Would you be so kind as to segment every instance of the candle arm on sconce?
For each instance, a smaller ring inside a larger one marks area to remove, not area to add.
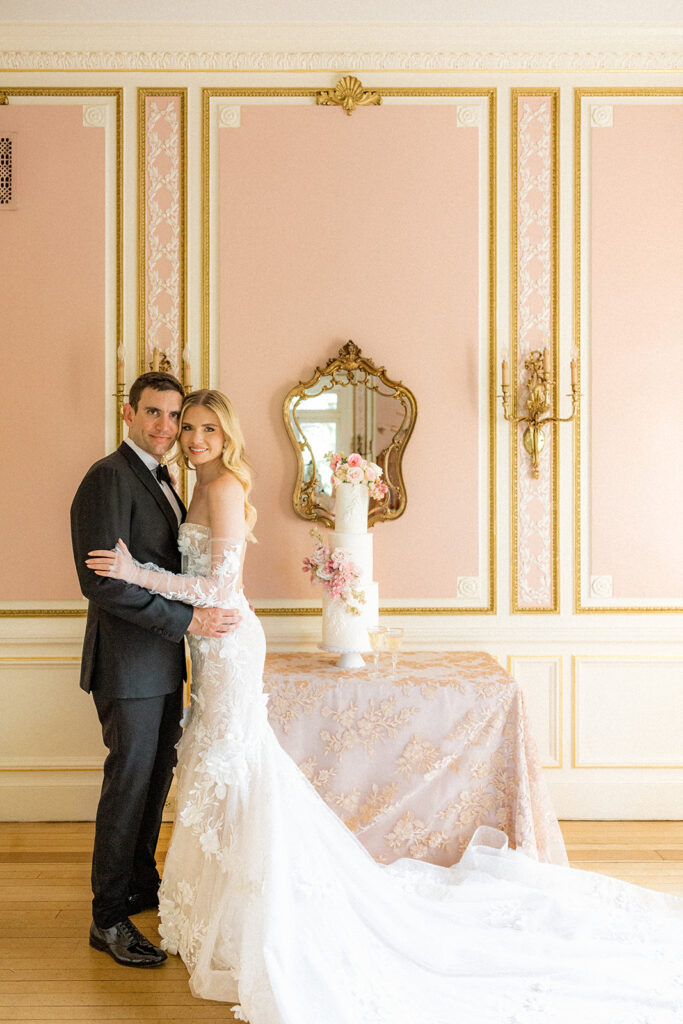
[[[116,373],[116,386],[114,396],[116,400],[117,420],[117,440],[121,441],[123,433],[123,411],[126,398],[125,375],[125,349],[122,341],[120,341],[117,347],[116,354],[117,358]]]
[[[154,372],[162,372],[174,374],[174,369],[169,359],[167,354],[154,345],[151,350],[152,357],[148,365],[150,370]]]
[[[178,376],[167,354],[154,345],[151,350],[152,357],[148,365],[150,370],[154,372],[165,372]],[[186,346],[182,353],[182,383],[186,394],[190,393],[192,389],[191,380],[191,369],[189,355],[189,351]]]
[[[506,353],[502,361],[501,371],[503,412],[505,419],[513,424],[527,423],[523,436],[523,444],[531,459],[534,477],[538,479],[540,455],[545,445],[545,433],[542,427],[548,423],[568,422],[575,418],[579,401],[578,370],[576,357],[570,362],[572,410],[568,417],[546,415],[552,407],[552,387],[554,383],[551,375],[550,352],[547,346],[540,350],[532,350],[524,362],[526,377],[525,384],[528,394],[526,401],[527,416],[513,416],[510,407],[510,370]]]

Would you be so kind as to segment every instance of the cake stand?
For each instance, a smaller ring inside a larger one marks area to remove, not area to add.
[[[365,663],[362,656],[363,653],[369,653],[369,649],[359,650],[350,650],[321,643],[317,647],[325,652],[338,653],[340,656],[336,662],[334,667],[341,669],[353,669],[365,667]]]

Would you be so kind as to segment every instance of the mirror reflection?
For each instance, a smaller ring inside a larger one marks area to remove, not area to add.
[[[361,355],[360,349],[350,340],[324,368],[318,368],[311,381],[299,383],[286,397],[284,409],[285,424],[298,456],[298,472],[293,501],[296,512],[306,519],[321,519],[332,525],[334,504],[329,457],[332,452],[357,453],[381,467],[388,492],[382,501],[371,500],[369,522],[398,517],[405,510],[406,496],[401,470],[401,457],[415,422],[416,404],[413,395],[399,382],[390,381],[382,367],[377,367]]]

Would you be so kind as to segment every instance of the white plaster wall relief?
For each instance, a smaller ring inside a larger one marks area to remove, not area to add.
[[[523,690],[534,737],[537,743],[543,766],[547,768],[558,768],[562,766],[562,656],[550,654],[546,656],[534,655],[512,655],[509,660],[509,671],[520,684]]]
[[[481,593],[481,587],[479,577],[458,577],[457,579],[457,596],[461,598],[465,598],[469,600],[479,600]]]
[[[613,579],[611,575],[591,575],[590,580],[590,586],[591,596],[599,598],[612,598],[613,594]]]
[[[145,305],[147,356],[156,347],[166,355],[175,374],[180,371],[181,319],[181,220],[180,167],[181,157],[180,134],[180,98],[173,96],[149,96],[146,101],[145,150],[146,184],[145,207],[146,298]]]
[[[591,116],[591,127],[598,128],[613,127],[613,106],[608,104],[592,104],[590,112]]]
[[[456,123],[458,127],[479,127],[481,124],[481,108],[479,105],[470,104],[466,105],[457,105],[457,116]]]
[[[83,104],[83,127],[106,127],[107,123],[107,119],[108,107],[103,104]]]
[[[660,767],[683,768],[681,737],[683,733],[683,703],[680,699],[680,687],[683,670],[683,659],[678,655],[653,655],[640,657],[612,655],[600,656],[582,655],[575,657],[575,709],[574,732],[575,767],[609,768],[614,767],[653,768]]]
[[[218,112],[218,123],[220,128],[238,128],[241,124],[241,109],[240,105],[227,104],[219,105]]]
[[[526,400],[524,361],[532,350],[552,343],[552,228],[551,215],[552,193],[552,98],[520,97],[518,101],[517,236],[517,382],[520,405]],[[546,426],[546,445],[540,461],[539,478],[534,478],[529,458],[522,442],[523,425],[517,428],[517,602],[520,607],[551,608],[553,603],[552,440],[552,425]]]
[[[0,51],[0,64],[8,70],[89,70],[112,70],[301,71],[311,70],[360,71],[368,69],[402,71],[557,70],[680,71],[683,54],[676,41],[668,48],[629,47],[627,40],[620,51],[617,45],[604,49],[599,45],[560,50],[531,44],[528,50],[490,47],[467,50],[463,48],[383,51],[357,50],[312,50],[268,51],[256,49],[231,51],[166,49],[154,50],[21,49]]]

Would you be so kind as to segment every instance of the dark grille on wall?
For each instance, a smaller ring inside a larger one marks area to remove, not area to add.
[[[8,207],[12,204],[13,195],[12,172],[12,149],[13,147],[12,138],[7,136],[0,136],[0,207]]]

